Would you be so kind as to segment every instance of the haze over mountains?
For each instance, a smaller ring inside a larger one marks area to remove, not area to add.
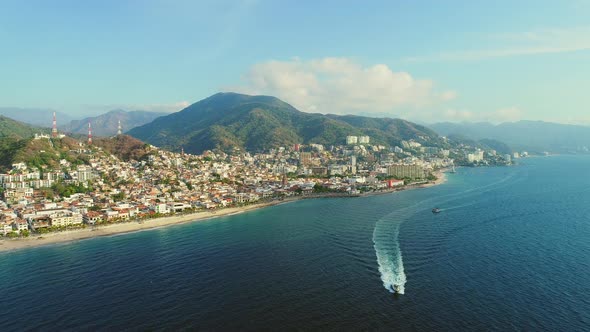
[[[590,127],[582,126],[561,124],[538,121],[517,121],[519,122],[505,123],[495,125],[488,123],[437,123],[428,126],[441,135],[445,136],[454,135],[459,135],[477,140],[486,138],[499,140],[507,144],[514,149],[540,153],[545,151],[557,153],[573,153],[588,152],[588,147],[590,147]]]
[[[88,131],[88,123],[92,123],[92,128],[94,136],[112,136],[117,134],[118,126],[118,122],[121,120],[122,130],[126,131],[138,126],[151,122],[156,118],[169,113],[143,111],[139,110],[135,111],[127,111],[118,109],[96,116],[88,117],[81,119],[76,119],[69,115],[62,112],[56,112],[57,122],[59,131],[67,133],[86,135]],[[52,122],[52,116],[54,111],[50,109],[38,109],[24,108],[0,107],[0,114],[8,118],[36,127],[47,128],[51,128]]]
[[[329,145],[343,144],[347,135],[367,135],[371,137],[371,142],[390,146],[401,145],[400,141],[412,139],[430,146],[445,146],[444,142],[439,135],[451,138],[453,142],[492,148],[506,154],[513,150],[526,150],[530,152],[578,153],[587,152],[590,145],[590,127],[534,121],[522,121],[495,125],[488,123],[437,123],[425,126],[399,119],[368,117],[364,116],[305,113],[272,96],[252,96],[234,93],[218,93],[175,113],[158,113],[154,112],[114,110],[98,116],[73,121],[60,126],[68,116],[58,112],[58,131],[86,136],[89,121],[95,136],[113,136],[117,134],[119,120],[122,125],[122,130],[143,141],[173,151],[179,151],[182,147],[186,152],[197,153],[216,148],[227,150],[237,147],[251,151],[260,151],[279,146],[288,146],[298,143],[315,143]],[[30,137],[37,133],[47,133],[51,123],[52,109],[38,109],[8,108],[0,108],[0,114],[9,114],[14,117],[0,116],[0,135],[5,137],[22,138]]]
[[[132,136],[154,145],[177,151],[182,147],[188,152],[197,153],[216,148],[227,150],[235,147],[253,151],[260,151],[279,146],[289,146],[299,143],[315,143],[329,145],[345,144],[346,135],[369,135],[372,143],[394,146],[400,145],[401,140],[412,139],[433,146],[444,144],[441,138],[433,131],[423,126],[399,119],[365,117],[348,115],[344,116],[304,113],[277,98],[269,96],[252,96],[234,93],[219,93],[193,104],[179,112],[159,118],[148,124],[132,129],[128,133]]]
[[[150,122],[157,118],[166,114],[167,113],[162,113],[143,111],[113,110],[109,112],[95,117],[90,117],[80,120],[74,120],[64,126],[60,127],[61,131],[78,134],[86,134],[88,131],[88,123],[92,124],[93,135],[100,136],[112,136],[117,134],[119,120],[121,124],[123,132]]]
[[[52,117],[54,111],[56,114],[61,123],[67,123],[75,119],[68,114],[50,109],[36,108],[3,107],[0,107],[0,115],[3,115],[14,120],[29,124],[34,126],[41,127],[50,128],[52,123]]]

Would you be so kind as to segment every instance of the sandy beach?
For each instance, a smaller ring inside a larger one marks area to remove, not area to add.
[[[204,211],[152,219],[147,219],[137,223],[137,221],[90,227],[68,231],[56,232],[40,235],[34,234],[27,238],[22,238],[10,239],[4,238],[0,239],[0,252],[53,244],[76,241],[84,239],[133,232],[189,222],[196,222],[239,213],[290,202],[307,197],[298,197],[277,201],[267,202],[240,207],[233,207],[210,211]],[[444,183],[446,181],[445,170],[440,170],[435,173],[437,181],[416,185],[411,185],[399,189],[363,194],[362,196],[391,193],[399,191],[430,187]],[[320,196],[308,198],[320,198]]]
[[[241,207],[233,207],[216,210],[191,213],[144,220],[140,222],[135,221],[105,225],[101,225],[94,228],[90,227],[68,231],[55,232],[39,235],[34,234],[27,238],[5,239],[0,239],[0,251],[8,251],[31,247],[47,245],[58,243],[69,242],[90,238],[133,232],[189,222],[195,222],[235,214],[284,203],[295,200],[285,200],[268,202]]]

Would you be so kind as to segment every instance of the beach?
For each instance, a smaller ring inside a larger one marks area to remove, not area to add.
[[[193,213],[175,215],[158,218],[118,223],[65,231],[48,233],[40,235],[32,233],[31,237],[10,239],[6,238],[0,238],[0,252],[5,251],[11,251],[26,248],[76,241],[96,237],[127,233],[163,227],[190,222],[196,222],[224,216],[236,214],[276,205],[290,202],[305,198],[320,198],[323,196],[316,196],[312,197],[296,197],[238,207],[231,207],[213,210],[201,211]],[[444,183],[446,181],[445,170],[440,170],[435,173],[436,181],[415,185],[411,185],[397,189],[363,194],[362,196],[366,196],[378,194],[385,194],[405,190],[430,187]]]
[[[26,248],[81,240],[91,238],[139,231],[169,226],[189,222],[196,222],[218,217],[236,214],[261,208],[288,202],[293,200],[285,200],[283,201],[275,201],[256,204],[240,207],[232,207],[215,210],[211,210],[192,213],[175,215],[158,218],[96,226],[96,227],[89,226],[85,228],[66,231],[55,232],[39,235],[33,234],[27,238],[5,239],[0,239],[0,251],[8,251]]]

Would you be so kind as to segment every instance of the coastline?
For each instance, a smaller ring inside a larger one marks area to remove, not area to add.
[[[242,207],[230,207],[217,210],[197,212],[180,215],[167,216],[159,218],[143,220],[142,222],[133,221],[100,226],[94,228],[90,227],[68,231],[57,232],[40,235],[33,235],[27,238],[7,239],[0,239],[0,253],[22,249],[76,241],[98,237],[129,233],[192,222],[198,222],[220,217],[233,215],[245,212],[296,201],[302,199],[306,199],[323,198],[325,196],[317,196],[315,197],[302,197],[288,198],[284,200],[280,200],[255,204]],[[408,190],[431,187],[445,183],[447,180],[444,169],[436,172],[437,181],[413,185],[409,185],[405,187],[396,189],[376,192],[364,193],[359,197],[387,194]]]
[[[167,216],[163,217],[139,221],[132,221],[99,226],[94,229],[91,227],[66,231],[56,232],[39,235],[33,235],[27,238],[5,239],[0,239],[0,252],[12,251],[21,249],[75,241],[98,237],[129,233],[192,222],[198,222],[225,216],[233,215],[266,207],[285,203],[295,201],[295,199],[289,200],[267,202],[241,207],[231,207],[218,210],[196,212],[187,214]]]

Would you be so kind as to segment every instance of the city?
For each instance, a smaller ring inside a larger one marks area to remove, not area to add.
[[[165,216],[239,206],[288,198],[332,196],[356,196],[366,193],[394,191],[436,180],[437,171],[455,166],[455,160],[449,156],[462,156],[470,163],[488,164],[492,160],[510,164],[511,156],[497,156],[494,150],[484,151],[467,145],[451,150],[425,146],[412,140],[401,142],[401,146],[389,147],[370,144],[370,136],[346,136],[344,145],[326,147],[320,144],[296,145],[254,154],[236,149],[231,154],[207,151],[201,155],[169,152],[149,145],[149,153],[141,160],[123,161],[93,145],[90,123],[88,137],[73,153],[84,156],[87,164],[73,163],[65,159],[59,160],[59,167],[51,168],[44,166],[37,168],[22,162],[14,164],[8,173],[0,175],[3,196],[0,227],[3,236],[13,238],[122,222],[135,222]],[[57,133],[55,119],[51,135],[35,135],[35,140],[65,140],[66,135]],[[118,136],[122,135],[120,123]]]

